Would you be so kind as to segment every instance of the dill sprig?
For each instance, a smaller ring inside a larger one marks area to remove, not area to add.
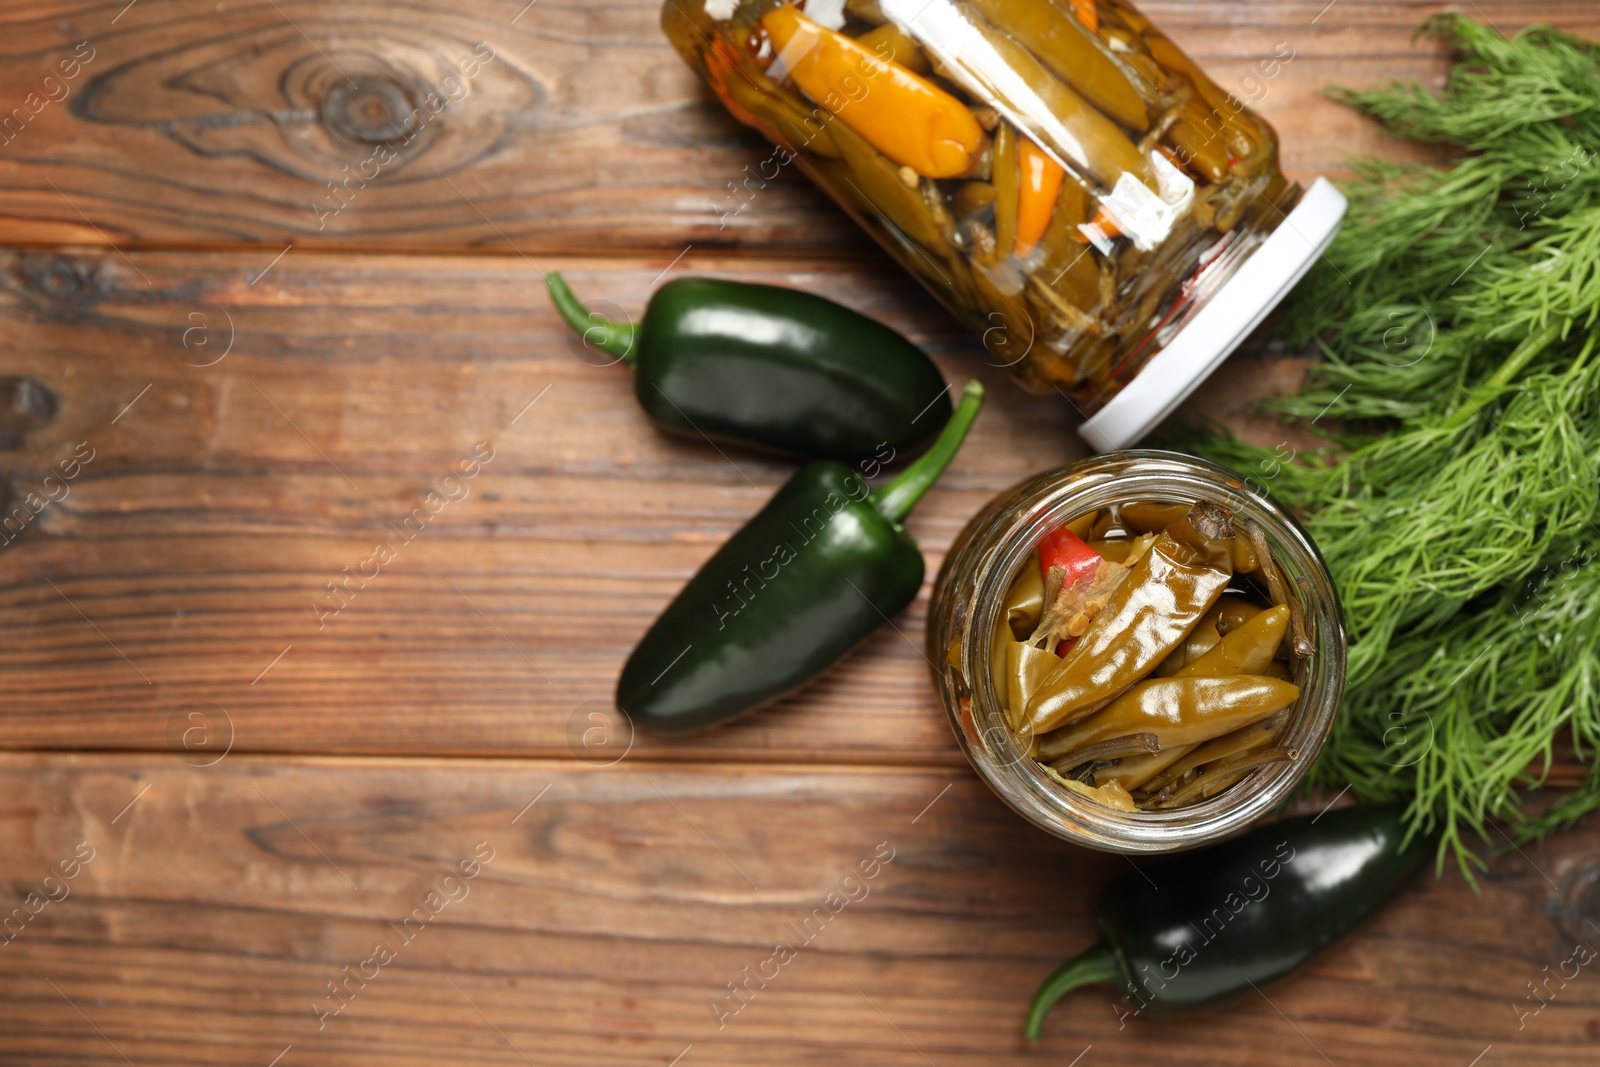
[[[1589,146],[1600,146],[1600,46],[1545,27],[1530,27],[1511,40],[1462,16],[1438,15],[1421,28],[1451,44],[1456,60],[1441,94],[1411,84],[1335,94],[1402,137],[1451,147],[1457,157],[1446,166],[1361,161],[1347,187],[1352,207],[1337,241],[1288,302],[1280,329],[1293,344],[1314,345],[1322,357],[1299,392],[1266,405],[1323,438],[1326,447],[1293,463],[1222,433],[1197,431],[1184,444],[1254,476],[1299,513],[1320,545],[1341,591],[1351,643],[1345,702],[1313,781],[1375,799],[1410,797],[1415,828],[1442,830],[1440,860],[1452,853],[1471,878],[1471,834],[1492,842],[1493,819],[1511,823],[1513,835],[1538,835],[1600,806],[1600,360],[1594,359],[1600,314],[1600,160]],[[1536,819],[1522,814],[1523,791],[1541,783],[1563,728],[1591,771],[1586,782]]]

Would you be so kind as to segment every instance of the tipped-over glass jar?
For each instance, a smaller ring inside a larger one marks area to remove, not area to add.
[[[1135,441],[1176,406],[1244,338],[1319,256],[1338,227],[1346,201],[1325,179],[1304,192],[1280,173],[1275,132],[1237,97],[1219,86],[1126,0],[664,0],[662,26],[677,49],[739,120],[759,130],[780,147],[754,170],[760,186],[793,160],[982,339],[991,359],[1036,391],[1061,391],[1086,418],[1080,432],[1099,450],[1120,448]],[[1281,48],[1258,62],[1261,78],[1275,76],[1293,54]]]
[[[1256,485],[1219,466],[1168,451],[1129,451],[1098,456],[1037,477],[997,497],[971,521],[949,551],[935,587],[926,638],[934,681],[961,747],[982,778],[1012,809],[1051,834],[1097,849],[1136,853],[1173,851],[1212,841],[1242,828],[1280,803],[1300,781],[1331,729],[1343,685],[1346,645],[1337,593],[1317,550],[1299,524]]]

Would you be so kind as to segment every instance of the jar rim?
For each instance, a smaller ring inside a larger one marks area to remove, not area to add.
[[[1343,687],[1346,651],[1342,613],[1336,589],[1317,548],[1298,521],[1260,485],[1223,466],[1177,452],[1132,450],[1098,455],[1034,477],[1001,494],[969,524],[946,559],[936,587],[928,634],[935,681],[960,746],[982,779],[1015,811],[1053,835],[1100,850],[1139,853],[1175,851],[1218,839],[1245,827],[1286,799],[1306,773],[1330,732]],[[1283,742],[1299,758],[1258,768],[1214,797],[1170,810],[1120,812],[1066,790],[1029,756],[1008,721],[995,693],[990,641],[1012,578],[1043,536],[1063,522],[1096,507],[1139,500],[1185,503],[1208,499],[1259,525],[1278,565],[1295,591],[1317,651],[1296,668],[1301,693],[1284,728]],[[960,641],[959,663],[948,653],[957,635],[979,638]]]
[[[1347,209],[1347,199],[1327,178],[1317,177],[1271,231],[1252,244],[1242,260],[1211,293],[1197,313],[1125,385],[1091,413],[1079,426],[1079,434],[1097,451],[1115,450],[1137,441],[1172,413],[1259,325],[1321,257],[1335,237]]]

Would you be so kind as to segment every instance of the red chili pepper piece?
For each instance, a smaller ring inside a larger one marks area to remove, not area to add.
[[[1103,560],[1100,554],[1069,529],[1064,527],[1046,536],[1037,547],[1042,575],[1048,581],[1050,570],[1056,566],[1064,569],[1063,588],[1072,586],[1080,580],[1093,577]]]

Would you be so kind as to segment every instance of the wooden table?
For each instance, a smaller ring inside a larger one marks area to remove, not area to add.
[[[628,736],[607,701],[626,651],[679,585],[782,481],[787,465],[658,436],[636,412],[625,372],[593,365],[546,305],[540,277],[554,266],[600,305],[636,310],[661,278],[692,271],[804,286],[883,318],[929,348],[949,378],[983,377],[993,398],[966,449],[911,522],[933,569],[968,516],[1001,487],[1083,452],[1059,404],[1012,390],[947,318],[804,181],[785,173],[735,213],[729,185],[766,151],[700,89],[656,30],[656,0],[369,3],[70,1],[7,9],[0,76],[0,195],[0,495],[29,516],[0,552],[0,865],[10,918],[0,939],[0,1062],[23,1064],[985,1064],[1583,1064],[1600,1044],[1600,978],[1551,979],[1574,943],[1552,916],[1559,894],[1586,884],[1600,850],[1596,823],[1526,851],[1496,853],[1478,896],[1455,875],[1430,879],[1304,974],[1194,1020],[1120,1023],[1104,989],[1070,995],[1035,1052],[1019,1036],[1022,1005],[1044,973],[1090,942],[1093,896],[1130,861],[1071,848],[1023,825],[970,774],[931,695],[920,645],[926,597],[805,694],[744,723],[684,741]],[[1323,85],[1440,74],[1436,51],[1409,35],[1432,4],[1359,0],[1162,1],[1146,9],[1231,88],[1282,45],[1295,57],[1260,88],[1295,177],[1338,172],[1348,153],[1396,148],[1318,94]],[[1466,0],[1465,10],[1509,30],[1537,18],[1600,37],[1600,14],[1589,0]],[[1238,358],[1204,393],[1214,414],[1293,381],[1299,365],[1268,353]],[[387,165],[367,162],[434,85],[454,96]],[[813,918],[846,876],[872,856],[892,856],[844,908]],[[795,950],[775,979],[746,982],[781,942]],[[441,493],[420,532],[399,529],[432,490]],[[477,477],[445,481],[477,449]]]

